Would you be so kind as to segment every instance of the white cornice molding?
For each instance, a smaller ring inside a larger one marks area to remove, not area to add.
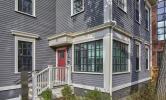
[[[30,33],[24,32],[13,30],[11,30],[12,34],[11,32],[12,35],[24,37],[38,39],[39,37],[39,35]]]

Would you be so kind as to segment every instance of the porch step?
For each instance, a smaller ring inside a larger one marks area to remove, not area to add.
[[[61,92],[64,86],[56,86],[55,88],[54,86],[52,90],[53,98],[54,99],[62,97],[62,93]]]
[[[32,87],[29,87],[29,88],[28,96],[29,100],[32,100],[33,96],[33,91]],[[45,100],[40,96],[39,96],[34,100]]]

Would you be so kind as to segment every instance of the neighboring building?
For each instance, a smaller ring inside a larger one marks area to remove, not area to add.
[[[2,100],[14,98],[18,97],[20,93],[20,86],[17,81],[20,80],[20,71],[25,70],[29,71],[29,72],[37,70],[43,70],[36,74],[33,74],[33,88],[35,92],[33,94],[39,93],[43,90],[52,85],[59,85],[57,82],[63,83],[64,81],[75,87],[75,92],[79,94],[86,89],[91,90],[97,88],[104,92],[110,93],[115,98],[122,98],[128,95],[132,90],[131,86],[136,87],[150,80],[151,52],[151,22],[150,18],[151,12],[151,7],[148,1],[140,0],[65,0],[45,0],[41,1],[37,0],[2,0],[0,4],[0,21],[1,19],[0,28],[0,48],[0,68],[1,66],[0,75],[0,99]],[[57,67],[46,67],[52,65]],[[67,69],[67,71],[61,69]]]
[[[161,59],[164,45],[166,38],[166,25],[164,24],[166,24],[165,20],[166,22],[165,16],[166,12],[165,9],[166,5],[165,0],[158,0],[157,4],[158,5],[154,6],[153,10],[154,8],[153,13],[154,13],[153,16],[155,17],[152,17],[154,21],[153,28],[153,36],[154,48],[154,52],[157,54],[153,54],[157,56],[153,58],[155,59],[156,57],[156,61],[154,61],[154,64],[158,64],[154,66],[158,66],[158,68],[161,64]],[[158,22],[157,23],[157,24],[154,23]]]
[[[165,0],[158,0],[156,5],[153,6],[152,11],[152,42],[153,46],[152,51],[152,65],[154,69],[153,72],[155,74],[151,76],[155,79],[156,79],[158,71],[157,71],[158,69],[161,65],[163,53],[164,47],[166,36],[166,24],[165,26],[166,22],[165,23],[166,19],[166,15],[165,17],[166,12],[165,10],[166,4]]]

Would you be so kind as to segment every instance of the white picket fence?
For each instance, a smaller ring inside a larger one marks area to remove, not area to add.
[[[70,68],[69,66],[65,67],[58,67],[48,66],[47,68],[37,73],[35,72],[32,73],[32,79],[33,87],[32,85],[33,91],[33,100],[36,100],[34,99],[38,97],[38,95],[39,95],[48,88],[52,89],[54,86],[58,86],[68,84],[69,82],[70,75],[69,72],[70,74],[69,70],[70,72],[69,68]]]

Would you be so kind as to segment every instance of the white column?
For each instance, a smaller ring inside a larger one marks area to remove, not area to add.
[[[112,51],[111,46],[112,48],[111,43],[112,43],[111,40],[112,42],[110,30],[108,28],[107,34],[104,36],[103,41],[103,66],[104,80],[104,88],[105,90],[110,92],[111,94],[112,92],[112,60],[111,62],[112,58],[112,53],[111,55]]]
[[[71,65],[70,65],[68,66],[67,67],[67,75],[68,81],[67,81],[69,86],[70,84],[71,86]]]
[[[37,78],[35,70],[32,74],[32,84],[33,94],[33,98],[31,99],[36,100],[37,96],[38,96],[37,91]]]

